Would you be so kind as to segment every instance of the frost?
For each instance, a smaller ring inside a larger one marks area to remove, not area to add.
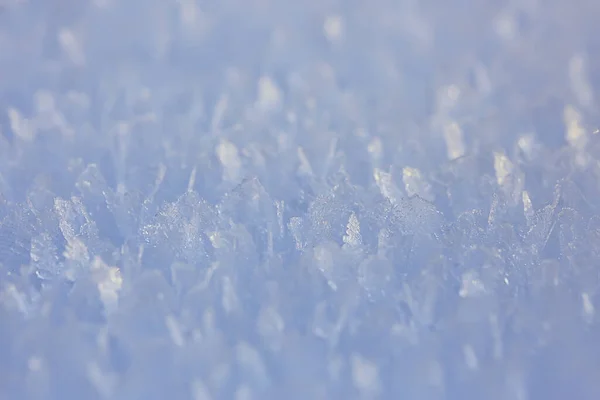
[[[529,195],[527,191],[523,191],[522,194],[522,199],[524,214],[529,225],[531,225],[533,221],[534,213],[534,212],[531,200]]]
[[[334,258],[337,250],[332,243],[328,245],[320,245],[314,249],[314,257],[317,267],[321,272],[327,281],[328,284],[334,291],[338,289],[338,278],[340,275],[339,271],[340,267]]]
[[[300,164],[298,170],[299,174],[302,175],[309,176],[313,176],[314,174],[312,168],[308,159],[304,151],[301,147],[298,147],[298,157]]]
[[[464,345],[463,350],[466,366],[471,370],[477,370],[479,366],[479,362],[476,354],[472,346],[467,344],[468,345]]]
[[[503,39],[507,41],[513,40],[517,35],[517,25],[515,20],[512,14],[506,13],[501,13],[496,19],[494,25],[495,30],[497,35]]]
[[[92,384],[100,394],[102,398],[109,398],[111,397],[115,387],[117,378],[111,374],[107,374],[103,371],[101,369],[97,363],[92,362],[88,364],[87,370],[88,378]]]
[[[461,281],[462,281],[461,287],[459,292],[459,296],[464,298],[471,297],[475,297],[484,294],[486,290],[484,285],[478,277],[475,272],[466,272],[462,277]]]
[[[222,140],[220,144],[217,146],[216,151],[218,157],[223,167],[223,180],[236,183],[241,179],[241,166],[242,166],[237,147],[232,143],[226,140]]]
[[[66,28],[64,28],[59,31],[58,36],[58,40],[64,52],[68,58],[71,63],[78,66],[83,66],[85,63],[85,57],[82,49],[82,45],[79,40],[78,36],[71,30]]]
[[[247,343],[241,342],[236,347],[236,355],[241,368],[247,376],[249,381],[255,383],[259,386],[263,386],[263,387],[269,383],[267,371],[261,356],[256,349],[255,349]]]
[[[359,267],[358,272],[358,282],[366,292],[368,297],[373,300],[378,300],[394,293],[392,284],[394,275],[393,267],[386,259],[378,257],[370,257],[363,261]]]
[[[581,106],[589,107],[593,104],[594,98],[588,76],[586,65],[586,61],[581,54],[577,54],[572,56],[569,62],[569,78],[571,86],[571,89],[575,94]]]
[[[377,366],[368,360],[358,355],[352,355],[352,376],[355,387],[361,391],[364,395],[369,397],[378,395],[380,390],[379,372]]]
[[[23,140],[29,141],[33,140],[35,133],[34,129],[30,120],[24,118],[18,110],[14,108],[9,108],[7,112],[10,123],[10,127],[12,131],[15,135]]]
[[[367,149],[370,154],[373,161],[377,166],[377,164],[381,159],[383,155],[383,145],[380,138],[376,137],[372,139],[368,145]]]
[[[258,92],[257,107],[261,110],[266,111],[270,111],[279,107],[282,100],[282,94],[280,89],[274,81],[270,77],[264,76],[259,79],[258,84]]]
[[[583,293],[581,297],[582,297],[582,303],[583,313],[585,318],[589,323],[593,320],[595,312],[595,307],[590,298],[589,294],[587,293]]]
[[[346,230],[346,234],[343,238],[344,243],[350,247],[354,247],[358,246],[362,244],[362,238],[360,232],[360,224],[356,216],[353,212],[350,216]]]
[[[506,156],[500,153],[494,153],[494,168],[496,172],[496,177],[498,185],[502,187],[506,184],[508,178],[513,174],[514,166]]]
[[[450,122],[443,127],[444,137],[446,143],[447,151],[447,156],[449,160],[457,159],[465,155],[466,151],[465,149],[463,133],[461,127],[455,122]]]
[[[600,145],[598,103],[597,13],[591,0],[574,5],[556,0],[515,2],[404,1],[334,2],[104,0],[0,1],[0,399],[375,399],[599,399],[597,320],[600,280]]]
[[[167,327],[173,342],[177,347],[184,347],[185,342],[181,328],[174,316],[168,315],[166,318],[165,323]]]
[[[342,17],[337,15],[333,15],[326,18],[324,24],[324,32],[326,37],[330,42],[335,43],[341,40],[343,36],[344,26],[344,22]]]
[[[29,315],[29,306],[27,302],[26,298],[23,293],[19,292],[16,286],[12,284],[9,284],[4,287],[0,293],[0,297],[2,300],[2,305],[5,307],[13,307],[17,310],[24,315]]]
[[[376,183],[380,190],[382,195],[385,197],[393,204],[397,203],[401,197],[401,192],[394,183],[393,179],[391,174],[380,170],[376,168],[374,171],[374,178]]]
[[[257,329],[260,334],[268,345],[275,350],[279,350],[283,344],[285,323],[278,311],[272,306],[266,306],[261,309],[257,322]]]
[[[578,150],[583,150],[587,142],[587,135],[582,125],[582,117],[575,107],[569,105],[565,108],[563,117],[566,127],[566,139],[570,145]]]
[[[96,257],[91,266],[91,271],[103,304],[106,314],[111,314],[118,308],[119,295],[123,282],[120,270],[116,267],[109,267],[98,257]]]
[[[410,196],[417,195],[422,198],[429,201],[433,201],[434,199],[431,186],[424,178],[421,173],[418,169],[409,167],[405,167],[403,170],[403,180],[405,187],[406,193]]]
[[[498,186],[500,186],[512,205],[516,204],[519,200],[519,196],[522,196],[523,185],[524,185],[522,174],[506,155],[496,152],[494,155],[494,167],[496,175],[496,179]]]
[[[51,235],[46,232],[44,232],[37,236],[31,238],[31,247],[30,256],[32,264],[36,269],[36,273],[43,279],[52,278],[60,275],[63,269],[63,267],[59,260],[58,250]]]
[[[237,297],[235,289],[231,281],[228,277],[224,277],[222,283],[222,305],[226,313],[231,313],[235,311],[239,308],[239,301]]]

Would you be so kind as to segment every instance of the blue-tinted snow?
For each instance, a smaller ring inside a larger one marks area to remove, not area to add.
[[[597,28],[600,3],[590,0],[397,1],[153,0],[3,0],[0,6],[0,399],[402,399],[595,400],[600,398],[600,284],[600,146],[598,102],[600,38]]]

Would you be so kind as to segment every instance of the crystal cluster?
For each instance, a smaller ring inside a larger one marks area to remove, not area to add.
[[[600,137],[597,99],[600,65],[596,1],[582,0],[575,6],[561,0],[492,2],[385,0],[362,2],[321,1],[0,0],[0,399],[401,399],[595,400],[600,398],[600,320],[595,311],[600,301]]]

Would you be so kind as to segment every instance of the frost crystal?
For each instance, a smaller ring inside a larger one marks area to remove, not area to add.
[[[432,193],[432,189],[430,184],[424,178],[419,170],[415,168],[405,167],[403,170],[403,180],[405,187],[406,193],[410,196],[417,195],[426,200],[430,201],[434,200]]]
[[[64,0],[38,1],[0,0],[0,399],[413,399],[424,400],[529,399],[599,400],[600,214],[600,140],[598,7],[594,1],[510,1],[408,0],[338,1]]]
[[[349,219],[346,231],[346,235],[342,238],[345,244],[351,247],[359,246],[362,242],[362,238],[360,232],[360,224],[356,215],[352,213]]]
[[[446,143],[447,151],[447,157],[451,160],[459,158],[465,155],[466,152],[464,142],[463,133],[459,125],[455,122],[450,122],[452,123],[447,123],[444,127],[444,138]]]
[[[326,18],[324,25],[324,32],[326,37],[330,42],[334,43],[340,41],[342,38],[344,26],[342,17],[335,15]]]
[[[91,267],[91,271],[93,275],[106,313],[109,314],[115,311],[118,306],[119,293],[123,282],[120,271],[117,267],[109,267],[97,256],[92,263]]]
[[[278,107],[282,100],[282,96],[281,92],[279,88],[273,80],[269,77],[264,76],[259,79],[258,84],[258,94],[257,105],[260,110],[269,111],[274,109]]]
[[[224,139],[217,147],[216,150],[217,155],[223,167],[223,180],[231,182],[236,182],[240,180],[241,159],[240,161],[238,150],[234,144]]]
[[[358,355],[352,355],[352,375],[354,384],[356,388],[369,397],[377,395],[380,389],[379,384],[380,386],[377,366]]]

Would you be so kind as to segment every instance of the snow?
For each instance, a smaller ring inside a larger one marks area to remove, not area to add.
[[[599,69],[596,2],[535,1],[426,1],[122,0],[0,0],[0,399],[418,399],[595,400],[600,398],[600,273],[600,143],[598,103]]]

